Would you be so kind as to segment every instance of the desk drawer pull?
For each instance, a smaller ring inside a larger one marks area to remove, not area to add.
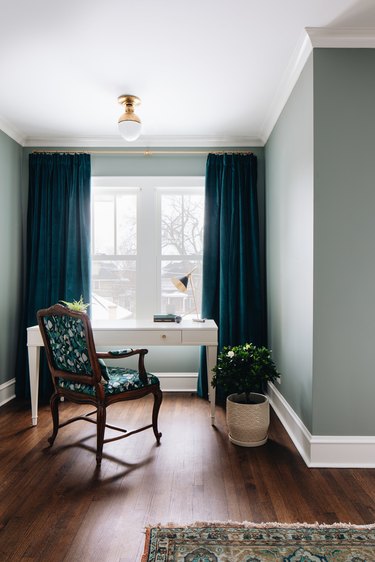
[[[162,339],[166,339],[167,335],[166,337],[166,334],[164,334],[160,337],[162,337]]]

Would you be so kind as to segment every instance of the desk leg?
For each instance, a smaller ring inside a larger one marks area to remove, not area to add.
[[[39,378],[40,356],[40,347],[34,346],[28,346],[29,372],[30,389],[31,399],[32,421],[33,426],[37,426],[38,412],[38,398]]]
[[[213,374],[213,369],[216,365],[217,357],[217,346],[206,346],[207,371],[208,381],[208,392],[210,404],[211,418],[211,425],[215,425],[215,407],[216,391],[211,385],[212,378],[214,373]]]

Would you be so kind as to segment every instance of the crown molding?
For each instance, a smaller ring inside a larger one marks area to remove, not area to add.
[[[0,115],[0,130],[2,131],[9,137],[15,141],[22,146],[25,146],[25,139],[22,134],[11,125],[2,117]]]
[[[94,138],[86,137],[28,137],[25,141],[24,146],[29,147],[98,147],[133,148],[140,147],[144,148],[155,147],[248,147],[263,146],[263,142],[260,137],[202,136],[157,136],[143,135],[137,141],[131,142],[126,142],[118,136],[112,137],[98,137]]]
[[[312,51],[312,47],[311,42],[307,33],[303,32],[300,37],[282,77],[278,87],[276,89],[271,103],[270,108],[262,127],[261,137],[264,145],[266,143],[299,77],[306,63],[308,58]]]
[[[306,27],[298,42],[285,71],[271,103],[270,110],[264,122],[261,132],[261,138],[265,145],[300,75],[306,63],[309,56],[314,48],[375,48],[375,28],[330,28]]]
[[[313,48],[375,48],[375,28],[332,28],[306,27],[305,30],[309,38]]]

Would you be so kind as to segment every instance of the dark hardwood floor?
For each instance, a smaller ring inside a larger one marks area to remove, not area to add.
[[[210,426],[208,404],[195,396],[184,394],[165,394],[160,414],[161,445],[157,447],[151,430],[105,446],[101,469],[96,468],[94,426],[80,421],[60,430],[53,448],[48,447],[47,438],[51,431],[51,420],[48,406],[40,408],[38,427],[31,427],[30,410],[22,404],[12,402],[0,408],[0,560],[5,561],[138,562],[143,550],[145,525],[159,523],[188,523],[196,521],[313,522],[327,523],[340,522],[366,524],[375,522],[375,469],[308,469],[277,418],[273,414],[269,442],[263,447],[246,449],[234,446],[227,440],[224,411],[218,407],[216,429]],[[110,422],[125,423],[130,429],[151,413],[151,399],[147,398],[129,403],[113,405],[109,410]],[[71,410],[74,405],[63,403],[60,412]]]

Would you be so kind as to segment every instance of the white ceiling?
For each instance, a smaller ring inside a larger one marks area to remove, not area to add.
[[[23,145],[56,146],[127,146],[117,133],[117,119],[123,110],[116,100],[119,95],[129,93],[141,97],[142,104],[137,111],[143,122],[143,135],[133,146],[212,145],[240,146],[264,144],[311,47],[305,28],[375,28],[375,0],[131,0],[0,0],[0,128]]]

